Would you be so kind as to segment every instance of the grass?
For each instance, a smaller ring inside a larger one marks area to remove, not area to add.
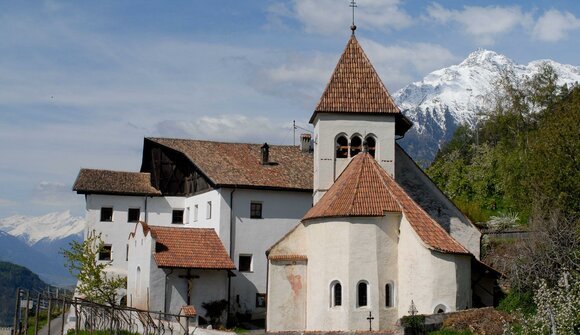
[[[38,317],[38,331],[40,331],[48,322],[47,318],[47,314],[48,314],[46,310],[42,311],[40,311]],[[29,315],[28,320],[28,326],[27,335],[34,335],[36,318],[34,315]],[[51,313],[51,320],[53,320],[61,315],[61,313],[60,309],[54,309]]]

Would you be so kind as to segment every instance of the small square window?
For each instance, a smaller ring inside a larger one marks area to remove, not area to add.
[[[127,222],[134,223],[134,222],[138,222],[140,218],[140,208],[129,208],[128,211],[128,217]]]
[[[195,222],[199,221],[198,220],[199,207],[197,203],[196,205],[194,205],[193,221]]]
[[[173,210],[172,213],[172,223],[175,224],[183,224],[184,214],[184,210],[182,209],[178,209],[180,210]]]
[[[211,219],[212,213],[212,205],[211,201],[208,201],[207,204],[206,219]]]
[[[101,249],[99,250],[98,259],[101,261],[111,261],[112,259],[112,246],[110,245],[103,245]]]
[[[252,255],[239,255],[239,263],[238,267],[240,272],[251,272],[252,270]]]
[[[266,293],[256,293],[256,307],[258,308],[262,308],[266,307]]]
[[[112,222],[113,220],[113,208],[111,207],[103,207],[101,208],[100,217],[100,221],[103,222]]]
[[[262,217],[262,203],[260,202],[251,202],[250,209],[250,218],[257,219],[261,219]]]

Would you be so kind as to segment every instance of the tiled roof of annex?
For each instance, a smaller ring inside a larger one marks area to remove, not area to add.
[[[317,105],[309,122],[313,122],[316,113],[326,112],[337,113],[360,113],[399,114],[400,110],[396,105],[382,81],[353,34],[349,40],[345,49],[341,56],[320,100]]]
[[[79,173],[72,189],[80,194],[117,194],[140,195],[161,195],[161,192],[152,186],[149,173],[117,171],[94,169],[90,169],[82,168]]]
[[[313,182],[313,154],[308,152],[302,152],[298,146],[269,145],[269,164],[262,164],[261,157],[261,144],[235,143],[165,138],[147,138],[145,139],[182,153],[206,175],[215,185],[224,186],[249,187],[311,191]]]
[[[469,253],[463,246],[454,239],[417,204],[410,197],[397,183],[376,161],[370,154],[362,152],[356,155],[335,182],[315,206],[310,209],[303,217],[303,221],[319,218],[370,216],[382,216],[387,212],[393,212],[402,213],[418,236],[428,247],[441,252],[452,253]]]
[[[148,226],[156,243],[154,258],[159,267],[203,269],[215,269],[230,270],[235,269],[235,265],[229,257],[226,250],[214,229],[208,228],[186,228],[170,227]]]

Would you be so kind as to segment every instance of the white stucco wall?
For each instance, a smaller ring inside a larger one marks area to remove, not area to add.
[[[377,218],[323,219],[310,221],[307,225],[308,235],[308,301],[307,330],[368,330],[369,324],[366,318],[371,311],[375,318],[372,322],[373,329],[383,329],[392,327],[396,321],[394,308],[385,308],[384,287],[386,283],[393,283],[396,291],[398,286],[397,269],[397,238],[399,215],[395,214]],[[332,281],[340,281],[343,291],[342,306],[330,307],[330,289]],[[368,306],[357,307],[357,284],[362,281],[368,282]]]
[[[365,136],[373,134],[376,139],[376,153],[375,157],[380,164],[390,175],[394,175],[395,143],[395,119],[393,115],[368,115],[364,113],[351,114],[343,113],[318,113],[313,123],[314,127],[314,204],[318,201],[346,166],[349,159],[335,158],[336,145],[335,140],[338,134],[345,134],[349,141],[352,135],[357,134],[364,140]]]
[[[154,249],[154,242],[150,233],[144,236],[141,224],[137,224],[135,231],[135,235],[130,237],[127,242],[129,246],[127,269],[127,304],[129,306],[141,309],[148,309],[150,306],[150,301],[151,279],[150,275],[154,262],[152,259],[152,253]]]
[[[274,261],[270,263],[270,268],[268,284],[269,297],[267,306],[268,310],[266,323],[268,331],[300,331],[306,329],[306,302],[307,288],[306,284],[307,274],[307,268],[306,261]]]
[[[403,216],[400,229],[400,245],[398,259],[399,279],[400,284],[398,294],[398,308],[399,318],[407,314],[413,300],[419,314],[433,314],[436,308],[439,304],[446,306],[446,312],[454,311],[471,306],[471,280],[470,255],[446,254],[433,251],[425,247],[411,227],[407,220]]]
[[[307,293],[307,303],[303,311],[298,310],[301,305],[292,303],[295,294],[288,289],[293,285],[288,274],[292,262],[271,261],[269,270],[268,313],[267,327],[269,331],[295,330],[299,328],[300,318],[302,311],[306,316],[306,322],[302,329],[313,331],[354,330],[367,330],[369,325],[367,318],[370,311],[374,315],[373,329],[392,329],[398,317],[396,306],[386,308],[385,299],[385,286],[388,282],[393,285],[394,302],[397,300],[398,277],[397,262],[398,229],[400,214],[389,214],[384,217],[374,218],[322,219],[308,221],[304,226],[300,225],[275,246],[269,256],[295,255],[307,254],[307,268],[301,272],[307,273],[307,279],[300,282],[300,290]],[[368,282],[368,306],[357,307],[357,286],[360,281]],[[342,287],[342,306],[331,306],[331,285],[338,280]],[[292,315],[297,323],[290,322],[287,315]]]
[[[233,196],[235,223],[235,237],[234,250],[232,259],[239,270],[239,255],[252,255],[252,271],[248,272],[235,271],[236,277],[232,277],[232,301],[236,301],[234,308],[241,312],[252,312],[255,317],[264,317],[265,309],[256,307],[256,293],[266,293],[267,260],[265,253],[267,249],[280,239],[297,224],[312,204],[311,192],[289,192],[258,190],[236,189]],[[252,201],[262,202],[262,219],[250,219],[250,205]],[[231,190],[226,189],[221,191],[229,204]],[[222,240],[229,250],[229,241]],[[224,218],[229,220],[229,211]]]
[[[144,221],[145,197],[137,196],[94,195],[87,195],[86,200],[86,213],[87,229],[85,232],[85,236],[94,230],[97,234],[100,233],[103,241],[112,246],[112,261],[110,269],[111,272],[123,275],[127,275],[127,242],[129,233],[133,231],[135,224],[127,222],[127,213],[129,208],[141,208],[140,219]],[[101,207],[113,207],[113,222],[100,222]],[[148,197],[148,202],[152,199]]]

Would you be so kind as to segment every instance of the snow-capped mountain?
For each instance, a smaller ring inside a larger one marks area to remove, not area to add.
[[[29,245],[34,245],[42,240],[51,241],[60,240],[68,237],[74,235],[80,236],[84,229],[85,225],[84,218],[71,216],[70,211],[50,213],[42,216],[32,217],[17,215],[5,218],[0,220],[0,231],[3,231],[13,236],[18,237],[25,241]]]
[[[0,219],[0,259],[24,266],[36,273],[44,280],[52,284],[65,286],[75,283],[74,279],[64,266],[65,261],[61,253],[61,249],[66,249],[71,241],[82,241],[82,235],[85,225],[85,219],[72,216],[68,210],[63,212],[51,213],[42,216],[32,217],[18,215]]]
[[[489,50],[479,49],[469,55],[465,60],[458,64],[432,72],[420,81],[409,84],[395,93],[393,97],[403,112],[415,124],[401,143],[416,160],[431,161],[440,145],[445,141],[451,138],[454,130],[461,124],[475,125],[478,112],[482,110],[489,101],[489,97],[494,90],[494,84],[504,70],[511,70],[518,78],[522,79],[526,77],[530,78],[539,72],[545,64],[551,65],[558,76],[558,84],[580,82],[580,67],[561,64],[551,60],[541,60],[533,61],[525,65],[517,64],[505,56]]]

